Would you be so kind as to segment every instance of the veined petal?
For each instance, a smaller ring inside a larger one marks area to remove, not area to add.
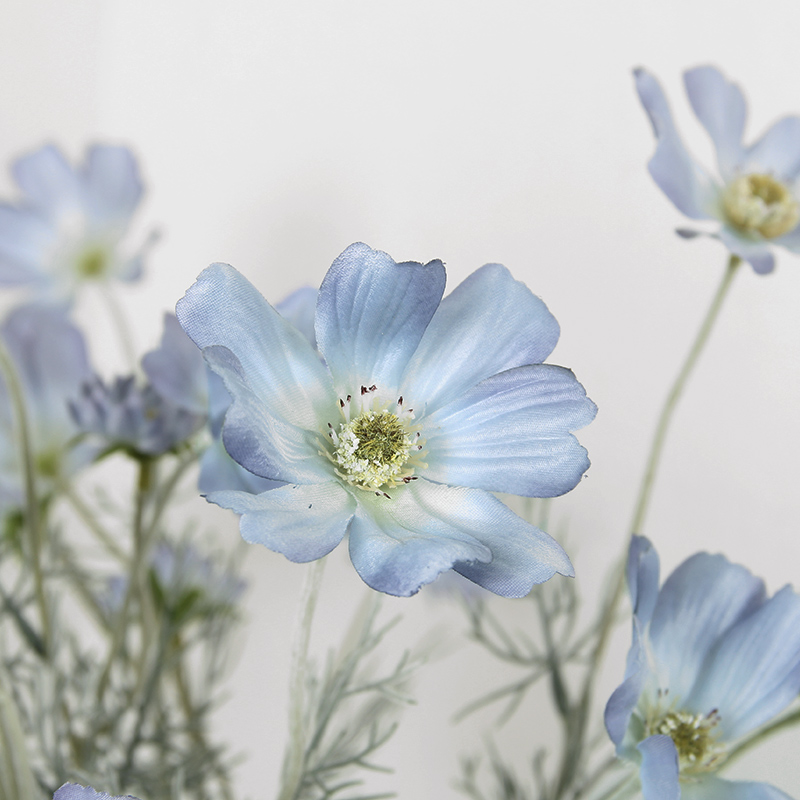
[[[744,156],[743,171],[750,172],[760,172],[770,174],[781,180],[790,181],[800,175],[800,117],[785,117],[769,128],[761,138],[748,148]]]
[[[638,744],[637,748],[642,756],[642,762],[640,768],[640,778],[642,786],[642,793],[644,800],[681,800],[681,788],[679,782],[679,768],[677,751],[674,743],[670,737],[665,735],[656,735],[649,737]]]
[[[200,471],[198,479],[198,488],[201,494],[208,494],[212,492],[231,489],[256,494],[284,485],[282,482],[269,480],[256,475],[248,471],[232,459],[225,449],[222,440],[219,438],[212,441],[203,454],[200,461]]]
[[[632,713],[637,704],[645,684],[648,673],[645,650],[642,640],[641,626],[635,617],[633,623],[633,642],[628,654],[625,677],[622,684],[613,692],[607,703],[604,713],[604,722],[608,733],[615,745],[619,746],[622,742],[629,725]]]
[[[657,552],[648,539],[637,535],[633,535],[630,544],[626,570],[626,577],[635,619],[636,618],[643,627],[650,622],[659,591],[659,558]]]
[[[681,800],[793,800],[788,795],[773,786],[759,782],[728,781],[710,775],[698,783],[688,782],[682,786]]]
[[[239,530],[247,542],[261,544],[295,562],[306,562],[321,558],[335,548],[343,537],[356,509],[356,503],[337,481],[304,486],[287,485],[256,495],[238,491],[217,491],[208,495],[207,500],[242,515]]]
[[[719,189],[707,171],[688,154],[675,127],[666,98],[658,81],[642,68],[634,70],[636,88],[640,99],[650,119],[657,141],[657,148],[648,165],[650,174],[661,189],[679,210],[691,219],[709,219],[715,217],[714,210]]]
[[[269,409],[271,414],[305,429],[316,430],[320,419],[325,419],[336,404],[336,398],[326,369],[303,335],[280,315],[240,273],[227,264],[215,264],[205,269],[176,306],[177,317],[185,331],[201,349],[217,345],[227,348],[241,364],[248,383]]]
[[[733,253],[751,264],[757,274],[768,274],[774,269],[775,261],[768,245],[764,242],[744,238],[738,232],[724,225],[717,235],[721,242]]]
[[[315,350],[317,348],[314,320],[318,290],[312,287],[300,287],[274,306],[276,311],[299,330]]]
[[[375,385],[394,393],[404,369],[417,347],[440,302],[445,286],[444,264],[437,260],[424,265],[416,262],[397,263],[387,254],[357,242],[347,248],[334,262],[323,280],[317,301],[315,325],[318,345],[333,376],[335,386],[341,395],[355,394],[361,386]]]
[[[733,740],[749,732],[778,714],[794,700],[800,691],[800,597],[787,586],[727,632],[707,660],[688,702],[693,709],[718,708],[720,715],[720,724],[725,740]]]
[[[27,197],[25,198],[45,215],[52,219],[65,212],[80,208],[83,201],[83,191],[80,180],[73,169],[67,162],[60,150],[50,144],[37,151],[19,158],[12,166],[11,170],[15,180]]]
[[[587,453],[569,432],[587,425],[594,417],[597,410],[571,371],[560,367],[539,364],[508,370],[486,379],[424,420],[428,448],[426,478],[439,482],[533,497],[550,497],[562,494],[574,488],[589,465]]]
[[[250,383],[235,355],[225,348],[219,346],[205,348],[203,354],[208,364],[223,380],[233,402],[226,413],[222,433],[225,449],[240,464],[255,474],[268,479],[294,483],[313,484],[329,481],[333,474],[333,469],[319,452],[318,434],[296,426],[273,414],[270,406]]]
[[[52,800],[138,800],[130,795],[112,797],[108,793],[95,791],[92,787],[85,787],[77,784],[67,783],[57,789]]]
[[[95,145],[88,150],[85,172],[85,184],[87,211],[92,222],[102,224],[114,223],[124,229],[141,199],[143,190],[135,157],[131,151],[124,147],[104,145]]]
[[[700,553],[689,558],[672,573],[662,587],[655,605],[650,625],[650,639],[662,684],[674,698],[687,698],[700,674],[704,660],[716,643],[733,625],[753,613],[764,601],[765,591],[763,583],[742,566],[731,564],[723,556]]]
[[[522,283],[515,280],[506,268],[498,264],[487,264],[470,275],[443,300],[427,329],[403,377],[402,386],[409,399],[415,403],[425,402],[430,413],[462,395],[481,381],[511,368],[540,363],[553,351],[560,333],[558,324],[543,302]]]
[[[687,93],[694,112],[709,134],[716,148],[718,165],[724,179],[728,180],[742,160],[744,149],[741,144],[746,120],[746,103],[740,88],[734,83],[728,81],[719,70],[711,66],[701,66],[688,71],[684,75],[684,81]]]
[[[369,585],[387,593],[408,596],[445,570],[451,568],[494,593],[510,597],[526,596],[534,584],[546,581],[556,573],[573,575],[572,566],[562,548],[549,536],[521,519],[491,494],[478,490],[450,487],[419,480],[393,491],[391,500],[366,494],[359,498],[360,511],[354,520],[350,536],[351,557],[358,572]]]
[[[149,352],[142,357],[142,367],[147,377],[158,393],[180,407],[185,408],[197,414],[207,414],[209,403],[208,371],[201,352],[184,331],[173,314],[164,313],[164,330],[159,348]]]

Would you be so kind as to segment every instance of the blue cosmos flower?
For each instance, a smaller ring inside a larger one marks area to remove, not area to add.
[[[31,453],[39,494],[43,497],[50,493],[59,480],[66,478],[91,461],[95,454],[94,448],[85,444],[76,445],[75,440],[79,432],[70,415],[68,403],[92,373],[83,336],[62,311],[42,306],[22,306],[11,312],[0,328],[0,336],[15,366],[24,396],[30,439]],[[0,377],[0,509],[7,512],[24,506],[25,493],[16,414],[4,380]]]
[[[57,790],[54,795],[53,800],[138,800],[130,795],[112,797],[108,794],[104,792],[97,792],[92,788],[70,783],[66,783]]]
[[[800,195],[797,181],[800,174],[800,117],[787,117],[779,120],[755,143],[746,148],[742,143],[746,114],[746,104],[740,89],[712,66],[700,66],[684,73],[686,91],[695,114],[710,136],[716,149],[719,178],[712,175],[687,152],[675,127],[665,95],[657,80],[643,68],[635,71],[635,83],[641,101],[650,118],[657,141],[657,148],[648,165],[651,176],[666,195],[683,214],[694,220],[717,220],[723,224],[712,236],[719,239],[732,253],[749,262],[757,273],[769,273],[774,269],[773,243],[800,254]],[[698,235],[699,231],[679,230],[687,238]]]
[[[42,301],[69,302],[80,284],[87,281],[104,282],[113,279],[132,281],[141,275],[143,257],[152,237],[135,253],[124,254],[120,247],[142,195],[142,187],[134,155],[124,147],[96,145],[88,149],[85,164],[74,169],[56,147],[49,145],[17,160],[12,166],[13,176],[23,195],[18,205],[0,204],[0,285],[29,285]]]
[[[553,497],[574,488],[590,462],[571,432],[589,423],[597,410],[569,369],[541,364],[557,343],[559,326],[541,301],[499,264],[484,265],[443,300],[445,272],[441,261],[396,263],[386,254],[355,243],[334,262],[319,289],[314,323],[319,352],[232,267],[218,263],[206,269],[177,305],[178,320],[222,379],[233,400],[223,427],[224,445],[233,458],[255,474],[288,484],[257,495],[236,491],[212,491],[208,499],[241,515],[241,535],[302,563],[327,555],[348,533],[351,562],[371,588],[406,597],[450,568],[498,594],[520,597],[555,573],[574,574],[568,557],[551,537],[520,519],[490,492]]]
[[[695,554],[676,569],[659,590],[659,560],[648,539],[633,536],[626,571],[633,608],[633,643],[628,655],[625,680],[612,695],[605,710],[606,727],[620,757],[638,764],[644,800],[786,800],[786,794],[766,784],[723,780],[715,775],[734,747],[792,703],[800,690],[800,597],[787,586],[768,599],[763,582],[741,566],[731,564],[722,555]]]

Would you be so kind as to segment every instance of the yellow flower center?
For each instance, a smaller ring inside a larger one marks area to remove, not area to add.
[[[101,277],[105,272],[108,266],[108,254],[102,247],[92,247],[81,253],[77,261],[76,268],[79,275],[83,278],[91,279]]]
[[[754,173],[736,177],[726,186],[722,199],[725,215],[732,226],[745,233],[757,233],[768,239],[779,237],[794,229],[800,220],[800,205],[786,186],[770,175]]]
[[[374,491],[379,494],[386,494],[379,489],[392,488],[416,479],[414,469],[427,466],[421,460],[423,445],[419,425],[412,424],[414,409],[404,409],[402,396],[393,404],[382,403],[372,396],[377,387],[362,387],[357,402],[349,394],[346,400],[340,400],[340,410],[344,419],[336,429],[329,423],[328,436],[333,445],[333,451],[325,450],[325,454],[333,463],[339,476],[356,488]]]
[[[675,744],[678,754],[681,775],[716,770],[724,756],[723,748],[718,744],[715,728],[719,720],[718,712],[714,710],[708,714],[695,714],[683,711],[669,712],[646,727],[648,735],[662,734],[670,736]]]

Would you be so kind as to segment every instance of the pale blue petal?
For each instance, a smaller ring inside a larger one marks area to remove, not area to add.
[[[113,797],[107,793],[95,791],[92,787],[86,787],[76,784],[66,783],[54,793],[53,800],[138,800],[131,795],[117,796]]]
[[[608,733],[615,745],[619,746],[622,742],[629,725],[631,716],[642,692],[648,674],[645,651],[642,641],[641,626],[635,617],[633,623],[633,642],[627,657],[626,671],[624,681],[612,694],[607,703],[604,714],[604,722]]]
[[[793,230],[781,237],[772,240],[770,241],[776,245],[785,247],[792,252],[796,253],[800,253],[800,223]]]
[[[211,368],[222,377],[233,402],[226,413],[222,433],[225,448],[236,461],[250,471],[264,478],[294,483],[313,484],[328,481],[333,475],[333,467],[320,454],[319,434],[298,427],[272,414],[260,393],[253,388],[235,356],[224,347],[207,347],[202,353]]]
[[[733,740],[749,732],[778,714],[795,699],[800,691],[800,598],[787,586],[727,632],[707,660],[688,702],[690,707],[698,709],[719,709],[721,729],[726,740]]]
[[[325,277],[319,291],[315,321],[318,345],[333,376],[335,386],[342,397],[348,394],[356,395],[360,387],[376,385],[379,390],[395,395],[402,374],[440,302],[445,287],[445,269],[439,260],[424,265],[414,262],[397,263],[387,254],[358,243],[350,246],[335,260]]]
[[[317,430],[322,419],[335,411],[337,402],[326,369],[303,335],[280,315],[240,273],[228,265],[215,264],[205,269],[176,306],[177,317],[185,331],[201,349],[217,345],[227,348],[241,364],[248,382],[272,415],[306,429]]]
[[[691,219],[710,219],[715,217],[714,210],[719,189],[707,171],[692,158],[686,150],[675,127],[666,98],[658,81],[644,69],[636,69],[634,73],[637,92],[652,124],[657,141],[657,148],[648,165],[650,174],[661,189],[679,210]]]
[[[315,350],[317,346],[314,321],[318,290],[312,287],[301,287],[276,304],[275,309],[288,321],[298,329],[309,342]]]
[[[660,591],[650,623],[650,641],[658,668],[661,685],[669,690],[671,697],[686,699],[700,674],[704,660],[720,638],[735,624],[755,611],[764,602],[765,592],[763,582],[741,566],[732,564],[722,556],[699,553],[689,558],[672,573]]]
[[[768,274],[774,269],[775,261],[768,244],[762,240],[758,241],[744,237],[736,231],[724,225],[717,236],[731,252],[750,263],[756,273],[761,274]]]
[[[178,406],[197,414],[207,414],[209,402],[208,371],[201,352],[194,343],[186,334],[173,314],[164,313],[164,330],[159,348],[149,352],[142,357],[142,367],[148,379],[158,393]]]
[[[350,542],[351,557],[358,572],[367,583],[380,591],[403,596],[412,594],[450,567],[488,590],[513,598],[526,595],[534,584],[547,580],[557,572],[572,576],[572,567],[565,553],[553,539],[518,517],[494,496],[483,491],[443,486],[420,480],[388,492],[392,498],[367,494],[359,495],[360,510],[351,527]]]
[[[337,481],[305,486],[287,485],[257,495],[235,491],[220,491],[209,494],[207,500],[242,515],[240,523],[240,533],[246,541],[263,545],[295,562],[305,562],[321,558],[335,548],[343,537],[356,509],[356,503]]]
[[[198,479],[198,490],[203,494],[229,489],[256,494],[284,485],[283,482],[267,480],[248,471],[232,459],[225,449],[222,441],[219,437],[213,441],[204,452],[200,461],[200,471]]]
[[[26,200],[36,207],[42,213],[52,219],[67,211],[82,208],[84,197],[80,179],[59,150],[50,144],[35,152],[21,157],[13,164],[11,170],[15,180],[26,196]]]
[[[698,783],[688,782],[683,784],[682,789],[681,800],[793,800],[790,796],[778,789],[765,783],[757,782],[729,781],[712,776],[708,776]]]
[[[642,762],[640,768],[640,778],[642,786],[642,793],[644,800],[681,800],[681,790],[679,782],[679,770],[677,750],[671,738],[665,735],[657,735],[649,737],[638,744],[637,748],[642,756]]]
[[[589,465],[587,453],[569,432],[586,426],[594,417],[597,409],[571,371],[560,367],[538,364],[509,370],[486,379],[425,419],[424,432],[427,437],[426,478],[439,482],[533,497],[551,497],[560,495],[574,488]]]
[[[630,544],[626,570],[626,577],[634,615],[643,627],[650,622],[659,591],[659,558],[655,549],[647,538],[633,534]]]
[[[746,117],[746,104],[743,94],[737,85],[727,80],[716,68],[709,66],[701,66],[688,71],[684,75],[685,87],[694,112],[711,137],[716,148],[718,165],[723,178],[727,181],[732,176],[744,153],[742,142]]]
[[[511,368],[543,362],[553,350],[559,338],[559,325],[543,303],[522,283],[515,280],[506,268],[498,264],[487,264],[474,272],[443,300],[427,329],[402,381],[403,390],[412,404],[425,403],[428,414],[457,398],[483,380]]]
[[[45,278],[41,268],[47,247],[52,243],[55,234],[53,227],[39,215],[30,209],[0,204],[0,285],[15,285],[32,282]]]
[[[40,433],[47,433],[46,429],[51,427],[55,429],[73,428],[67,404],[70,399],[78,396],[82,384],[92,377],[86,346],[81,332],[70,322],[62,311],[51,307],[33,305],[20,307],[11,312],[2,327],[2,334],[10,353],[18,367],[21,380],[26,393],[26,399]]]
[[[103,145],[95,145],[88,150],[84,177],[85,181],[86,202],[88,215],[91,221],[100,225],[110,223],[125,227],[141,199],[143,191],[136,160],[131,151],[124,147]]]
[[[790,181],[797,177],[800,172],[800,117],[786,117],[777,122],[757,141],[746,151],[742,171],[765,173],[770,174],[781,180]]]

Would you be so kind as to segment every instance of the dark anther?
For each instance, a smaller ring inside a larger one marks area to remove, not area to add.
[[[340,399],[339,401],[341,409],[342,408],[344,408],[345,404],[344,400]]]
[[[373,385],[369,387],[368,391],[372,392],[376,391],[377,387],[377,386],[373,384]]]
[[[347,400],[345,401],[349,403],[351,400],[351,395],[348,394],[346,399]]]
[[[367,389],[366,387],[362,385],[360,388],[360,392],[362,396],[366,394],[367,393]]]
[[[401,395],[397,401],[398,405],[402,406],[403,402],[403,396]]]

